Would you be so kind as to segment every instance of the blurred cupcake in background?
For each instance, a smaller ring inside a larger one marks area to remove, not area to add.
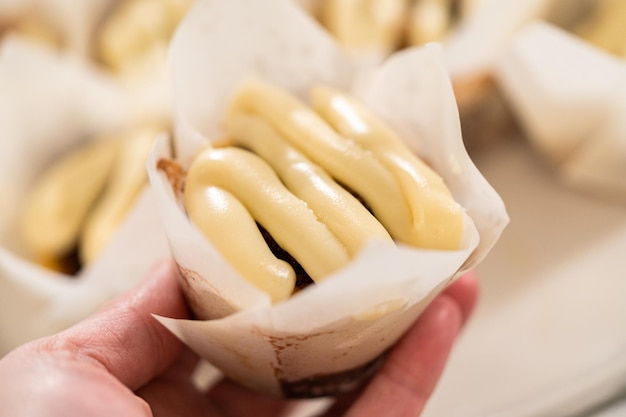
[[[401,0],[395,1],[373,0],[309,0],[300,2],[333,36],[342,45],[350,51],[360,55],[368,54],[381,59],[393,52],[404,47],[424,45],[429,42],[442,41],[459,24],[489,0]]]
[[[28,258],[59,272],[74,276],[98,258],[136,202],[147,180],[145,162],[157,138],[168,129],[165,123],[151,122],[139,122],[133,127],[109,130],[86,137],[43,168],[26,194],[17,219],[18,227],[17,232]]]
[[[139,69],[161,64],[166,61],[167,46],[178,24],[195,0],[120,0],[112,2],[106,14],[102,18],[94,33],[94,58],[106,68],[114,72],[125,73],[133,73]]]
[[[518,135],[519,126],[494,78],[493,61],[501,49],[528,23],[535,20],[544,20],[567,30],[613,53],[624,53],[623,38],[620,34],[625,22],[626,6],[621,0],[530,0],[522,2],[515,0],[400,0],[391,2],[382,0],[299,0],[301,4],[347,49],[367,62],[376,62],[396,50],[435,41],[443,44],[460,113],[465,145],[471,153],[501,139]]]
[[[71,53],[80,56],[87,56],[91,47],[90,38],[93,29],[112,0],[95,0],[87,2],[76,2],[69,0],[0,0],[0,36],[5,37],[9,35],[16,36],[45,45],[57,50]]]
[[[81,60],[114,78],[140,106],[152,113],[158,113],[163,117],[168,117],[170,112],[170,91],[166,52],[171,37],[177,25],[187,12],[194,0],[98,0],[77,3],[70,0],[0,0],[0,41],[9,37],[15,37],[47,47],[59,54]]]
[[[595,46],[619,57],[626,57],[626,38],[623,33],[626,26],[626,3],[619,0],[580,0],[573,2],[555,1],[554,5],[548,14],[547,21],[571,32],[585,41]]]
[[[524,28],[507,46],[498,57],[495,67],[496,79],[523,131],[524,135],[547,164],[566,185],[606,200],[621,203],[626,203],[626,122],[623,115],[626,110],[626,60],[594,45],[570,32],[545,22],[535,22]],[[611,44],[613,51],[619,50],[617,43],[607,42],[612,37],[601,35],[604,45]]]
[[[94,311],[104,302],[135,284],[157,260],[169,254],[147,190],[146,160],[155,140],[169,131],[169,96],[156,94],[150,81],[140,88],[131,88],[112,71],[72,49],[63,49],[65,43],[42,43],[12,27],[4,31],[0,51],[0,118],[3,140],[0,144],[0,291],[0,355],[26,341],[62,330]]]
[[[520,7],[517,1],[469,0],[403,0],[395,1],[373,0],[309,0],[305,6],[318,20],[347,50],[361,59],[366,65],[378,62],[394,51],[433,42],[441,42],[444,46],[460,113],[465,145],[472,152],[501,137],[509,134],[515,129],[513,121],[502,102],[502,98],[493,83],[483,50],[490,53],[495,46],[506,40],[512,30],[534,14],[531,7]]]

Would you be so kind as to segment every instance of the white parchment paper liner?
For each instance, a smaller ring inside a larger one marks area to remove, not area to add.
[[[268,296],[237,275],[186,217],[166,176],[155,167],[159,159],[168,156],[168,146],[164,142],[157,147],[149,164],[149,173],[173,253],[182,271],[182,282],[191,304],[199,315],[215,319],[204,321],[159,319],[193,349],[232,378],[248,386],[267,393],[292,395],[293,383],[315,376],[333,374],[361,366],[374,359],[394,343],[434,297],[462,269],[470,268],[483,258],[499,236],[508,219],[501,200],[474,167],[463,148],[454,96],[438,50],[435,46],[396,55],[376,72],[360,72],[328,35],[290,2],[278,0],[259,2],[253,0],[207,1],[198,2],[179,29],[172,46],[171,56],[174,79],[176,146],[180,162],[186,167],[200,146],[223,135],[221,123],[229,99],[243,78],[254,75],[283,87],[303,97],[312,84],[323,83],[338,86],[359,96],[402,135],[410,146],[430,162],[445,178],[459,202],[468,210],[465,246],[459,251],[433,251],[402,247],[391,249],[371,245],[351,264],[318,285],[312,286],[282,303],[271,306]],[[311,395],[323,393],[305,388],[299,395]]]
[[[136,118],[142,119],[144,115],[115,83],[84,63],[16,39],[7,39],[0,49],[0,176],[0,356],[23,342],[62,330],[94,311],[105,301],[135,284],[158,259],[167,257],[169,252],[148,186],[113,241],[99,259],[80,273],[78,277],[69,277],[46,270],[25,259],[19,236],[14,228],[21,205],[29,188],[44,169],[64,152],[76,147],[82,142],[96,139],[98,134],[133,124]]]
[[[558,174],[567,184],[613,201],[626,202],[626,86],[626,60],[614,57],[562,30],[544,22],[535,22],[526,26],[508,45],[498,57],[496,69],[497,81],[505,93],[528,138],[535,147],[552,165]]]

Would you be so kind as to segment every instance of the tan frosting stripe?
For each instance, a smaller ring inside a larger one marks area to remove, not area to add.
[[[105,19],[95,40],[97,52],[104,64],[115,70],[127,70],[152,53],[165,51],[169,40],[180,21],[195,0],[119,0],[113,7],[109,16]]]
[[[356,101],[331,89],[321,88],[312,90],[312,104],[319,114],[287,93],[273,86],[250,80],[236,94],[226,117],[227,147],[206,149],[194,160],[186,179],[185,204],[191,219],[235,268],[258,287],[270,293],[275,301],[289,296],[294,286],[294,273],[290,266],[276,258],[268,248],[255,222],[263,226],[283,249],[290,253],[316,282],[346,265],[372,238],[393,244],[393,239],[416,246],[437,249],[458,249],[464,229],[462,208],[456,203],[440,176],[413,154],[393,132]],[[373,211],[376,218],[335,179],[357,193]]]
[[[365,200],[377,218],[387,229],[394,238],[402,242],[411,244],[406,232],[411,229],[410,214],[402,191],[391,173],[368,151],[341,136],[333,129],[316,113],[303,103],[277,87],[250,80],[243,84],[236,94],[227,117],[231,118],[243,113],[256,115],[268,121],[288,142],[318,165],[322,167],[334,178],[354,191]]]
[[[255,220],[267,230],[281,247],[288,251],[302,266],[315,282],[323,279],[349,262],[348,251],[317,217],[306,204],[288,191],[268,164],[252,153],[238,148],[226,148],[218,149],[208,148],[194,160],[187,176],[185,194],[185,203],[191,218],[230,262],[237,267],[248,254],[245,249],[252,240],[258,240],[259,234],[237,234],[236,238],[239,242],[233,251],[222,245],[222,236],[212,236],[214,231],[202,227],[203,221],[197,221],[194,217],[208,204],[216,204],[220,207],[219,202],[214,203],[204,195],[206,189],[216,187],[232,194],[243,204],[250,218],[245,220],[241,211],[230,215],[224,214],[222,219],[224,230],[229,230],[230,225],[235,231],[239,222]],[[256,270],[246,270],[241,272],[244,277],[255,276]],[[255,267],[256,263],[251,260],[245,264]]]
[[[120,138],[120,148],[104,191],[86,219],[81,233],[80,258],[84,265],[92,262],[99,256],[134,205],[142,189],[148,182],[145,164],[151,150],[159,135],[167,131],[168,127],[163,123],[152,122],[124,132]]]
[[[346,0],[322,0],[320,10],[320,18],[324,24],[340,43],[351,48],[381,48],[386,51],[394,50],[400,43],[403,33],[403,26],[408,7],[408,0],[368,0],[364,1]]]
[[[410,237],[404,237],[412,244],[422,247],[441,249],[458,249],[462,238],[464,217],[461,207],[456,203],[441,177],[408,149],[397,135],[357,101],[337,91],[327,87],[317,87],[312,90],[311,95],[312,106],[320,114],[342,135],[368,150],[393,174],[401,188],[411,212],[411,222]]]
[[[231,135],[233,144],[249,149],[269,163],[289,190],[308,205],[318,217],[346,247],[352,257],[356,255],[369,240],[378,239],[394,244],[387,231],[359,201],[331,178],[325,171],[313,163],[284,140],[271,125],[259,117],[246,115],[235,115],[228,120],[227,131]],[[293,233],[289,230],[282,229],[280,233]]]
[[[288,298],[294,290],[296,279],[295,273],[289,264],[275,257],[265,242],[253,218],[240,201],[233,195],[217,187],[192,185],[187,187],[185,198],[186,209],[193,222],[216,247],[235,269],[255,286],[269,294],[274,302]]]
[[[87,145],[68,155],[43,174],[27,197],[20,219],[20,231],[26,244],[31,251],[34,257],[51,258],[65,255],[73,248],[79,235],[83,222],[104,187],[115,161],[120,142],[114,138],[108,138]]]
[[[106,247],[118,228],[132,208],[143,187],[147,184],[146,161],[152,147],[159,134],[168,130],[163,122],[151,121],[128,130],[113,132],[97,138],[69,153],[42,174],[29,194],[20,219],[20,232],[34,259],[57,259],[54,263],[46,261],[46,265],[62,264],[62,260],[78,249],[81,267],[92,263]]]
[[[407,30],[408,34],[408,41],[410,45],[422,45],[429,42],[437,41],[443,38],[448,32],[453,23],[451,13],[451,2],[447,0],[417,0],[413,4],[409,13],[408,26]]]

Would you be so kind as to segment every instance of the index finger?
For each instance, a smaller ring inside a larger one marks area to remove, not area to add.
[[[474,307],[478,293],[478,284],[474,275],[467,275],[460,278],[433,301],[416,322],[392,350],[379,372],[362,391],[340,398],[325,416],[357,416],[361,417],[385,415],[402,416],[415,416],[419,415],[432,393],[444,368],[455,338]]]

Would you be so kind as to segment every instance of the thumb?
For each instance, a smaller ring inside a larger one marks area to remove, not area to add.
[[[91,361],[102,366],[125,385],[134,390],[141,386],[160,373],[174,360],[180,351],[181,345],[178,339],[153,318],[152,313],[175,318],[188,318],[189,314],[184,297],[177,281],[178,271],[171,260],[157,266],[149,276],[135,288],[112,302],[100,312],[60,334],[36,342],[35,349],[39,349],[68,352],[80,359]]]

